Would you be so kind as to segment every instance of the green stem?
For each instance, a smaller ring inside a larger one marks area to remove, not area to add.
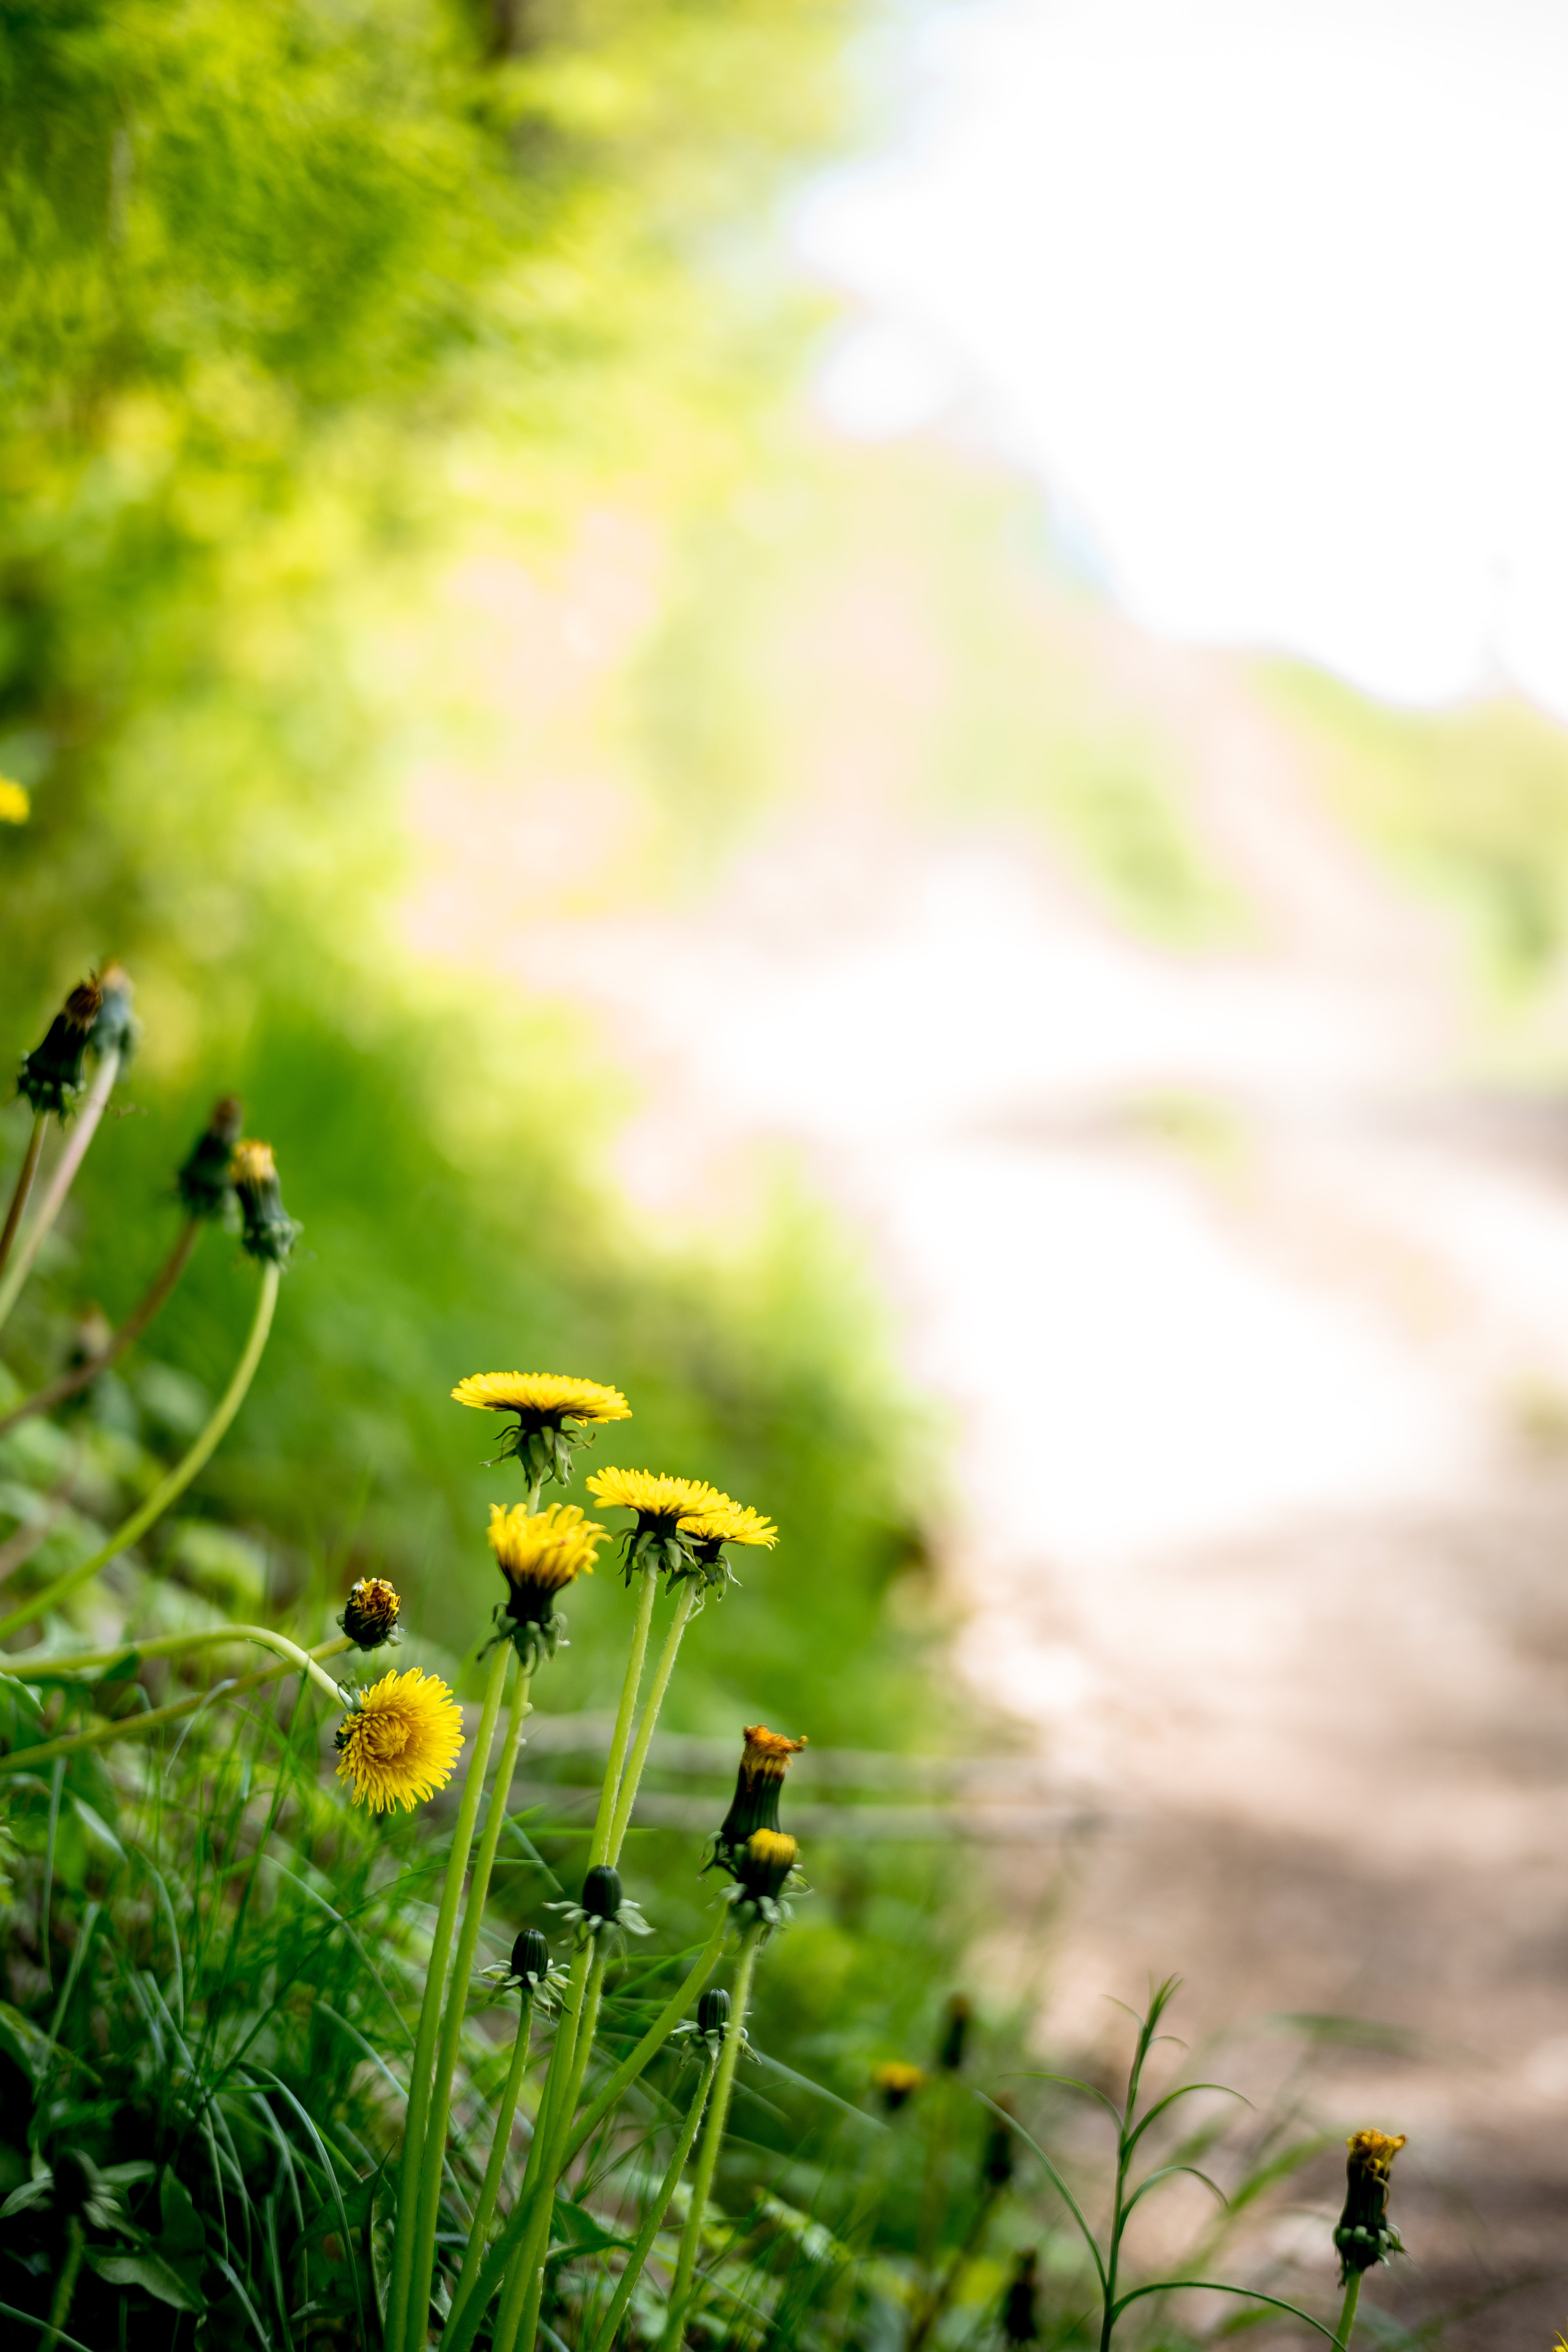
[[[440,2027],[419,2179],[417,2216],[409,2306],[412,2315],[427,2313],[433,2275],[451,2089],[475,1958],[496,1852],[508,1812],[510,1790],[529,1706],[530,1675],[520,1671],[473,1867]],[[512,1652],[510,1642],[499,1642],[490,1677],[500,1692]],[[410,2333],[414,2346],[423,2344],[425,2335]]]
[[[411,2069],[399,2178],[393,2277],[384,2342],[391,2352],[405,2345],[423,2347],[428,2336],[428,2305],[414,2306],[409,2294],[415,2267],[422,2158],[431,2096],[432,2071],[458,1908],[468,1864],[509,1657],[508,1647],[499,1645],[486,1684],[480,1721],[465,1778],[433,1936]]]
[[[509,2070],[496,2111],[490,2151],[474,2213],[461,2271],[454,2292],[448,2325],[456,2319],[471,2292],[484,2254],[487,2234],[497,2203],[530,2049],[532,1996],[524,1994]]]
[[[535,2128],[528,2171],[513,2210],[487,2255],[476,2286],[459,2317],[455,2312],[443,2336],[442,2352],[468,2352],[491,2299],[505,2283],[509,2294],[516,2277],[527,2275],[514,2261],[531,2219],[532,2193],[552,2133],[552,2081],[557,2080],[557,2058],[563,2076],[570,2068],[575,2042],[567,2040],[565,2010]],[[590,2135],[665,2043],[689,2004],[706,1984],[719,1959],[731,1922],[727,1909],[692,1968],[628,2058],[604,2086],[568,2137],[562,2164],[570,2165]],[[573,1966],[580,1973],[567,2000],[580,2009],[588,1956],[580,1951]]]
[[[47,2330],[40,2340],[39,2352],[51,2352],[64,2328],[68,2316],[85,2251],[85,2233],[80,2218],[73,2216],[68,2225],[68,2251],[51,2302]]]
[[[89,1731],[59,1737],[48,1742],[0,1756],[0,1775],[32,1769],[62,1755],[142,1736],[193,1715],[208,1703],[212,1692],[199,1692],[155,1710],[104,1723]],[[226,1697],[241,1696],[285,1675],[304,1654],[287,1645],[289,1654],[282,1663],[233,1680],[223,1693]],[[335,1655],[353,1645],[343,1636],[315,1647],[305,1663]],[[283,1646],[282,1637],[263,1636],[273,1648]],[[19,1662],[11,1662],[18,1679],[26,1679]],[[341,1696],[335,1685],[331,1686],[333,1698],[341,1704]],[[236,1629],[229,1629],[224,1638],[232,1638]]]
[[[570,2165],[595,2129],[667,2042],[689,2002],[703,1990],[721,1954],[731,1921],[726,1906],[701,1953],[682,1982],[629,2055],[604,2084],[570,2135],[563,2155],[563,2166]]]
[[[657,1587],[654,1575],[646,1570],[642,1571],[637,1608],[609,1757],[606,1763],[588,1859],[588,1869],[605,1863],[608,1854],[611,1831],[646,1654]]]
[[[0,1672],[26,1680],[31,1671],[68,1668],[85,1675],[90,1669],[107,1670],[128,1662],[174,1656],[202,1648],[249,1641],[273,1649],[279,1656],[303,1668],[323,1694],[341,1703],[340,1688],[314,1664],[315,1657],[335,1654],[352,1645],[346,1637],[338,1637],[309,1653],[271,1629],[239,1623],[124,1643],[108,1651],[42,1658],[26,1653],[0,1657]]]
[[[37,1171],[48,1115],[47,1111],[37,1111],[34,1117],[28,1140],[9,1205],[3,1232],[0,1235],[0,1272],[5,1269]]]
[[[725,2128],[763,1928],[754,1925],[745,1933],[737,1967],[729,2020],[692,2186],[690,2204],[680,2242],[662,2346],[672,2349],[682,2342],[703,2222]]]
[[[698,1596],[698,1580],[687,1577],[682,1582],[675,1613],[662,1649],[631,1753],[623,1774],[610,1831],[606,1858],[612,1865],[618,1862],[662,1703],[669,1684],[685,1629]]]
[[[1352,2271],[1349,2278],[1334,2340],[1337,2352],[1348,2352],[1354,2326],[1363,2275],[1360,2271]]]
[[[556,2189],[565,2168],[564,2147],[581,2090],[598,2021],[607,1955],[608,1932],[595,1938],[581,2005],[570,2070],[552,2106],[544,2158],[537,2179],[531,2217],[511,2264],[494,2340],[493,2352],[512,2352],[521,2323],[531,2343],[537,2322],[538,2292],[542,2283]],[[519,2280],[526,2284],[530,2300],[523,2300],[516,2290]]]
[[[121,1055],[117,1047],[102,1055],[90,1087],[37,1213],[0,1278],[0,1327],[6,1321],[45,1239],[54,1224],[98,1126],[121,1069]]]
[[[94,1381],[142,1337],[165,1304],[183,1274],[204,1228],[199,1221],[192,1219],[184,1225],[169,1255],[142,1298],[115,1332],[105,1348],[0,1417],[0,1434],[26,1418],[52,1410]]]
[[[714,2073],[714,2061],[707,2060],[669,2165],[633,2243],[605,2323],[589,2347],[589,2352],[611,2352],[629,2302],[648,2259],[667,2211],[676,2191],[701,2120]]]
[[[264,1265],[252,1324],[243,1354],[227,1388],[206,1423],[179,1464],[163,1479],[144,1503],[90,1559],[53,1580],[0,1622],[0,1643],[64,1601],[89,1580],[111,1559],[140,1539],[199,1473],[227,1430],[246,1395],[265,1348],[277,1300],[280,1269],[271,1263]]]

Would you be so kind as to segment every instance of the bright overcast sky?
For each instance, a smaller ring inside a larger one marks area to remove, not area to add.
[[[826,366],[821,397],[842,426],[875,436],[959,415],[1039,475],[1118,596],[1151,625],[1184,635],[1285,646],[1396,699],[1438,700],[1506,675],[1568,717],[1568,0],[977,0],[913,20],[907,90],[883,148],[816,188],[796,215],[796,240],[814,268],[854,293],[858,318]]]

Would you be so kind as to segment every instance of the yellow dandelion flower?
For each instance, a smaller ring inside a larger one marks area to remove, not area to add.
[[[445,1785],[464,1743],[461,1710],[446,1684],[437,1676],[414,1670],[390,1673],[363,1692],[337,1731],[338,1777],[353,1782],[354,1804],[365,1802],[373,1812],[384,1812],[398,1805],[410,1811]]]
[[[683,1519],[717,1508],[735,1509],[730,1498],[705,1482],[635,1470],[609,1468],[591,1475],[586,1484],[601,1507],[625,1507],[637,1512],[643,1526],[660,1525],[673,1533]]]
[[[0,775],[0,823],[20,825],[27,823],[30,814],[30,796],[25,788],[8,778]]]
[[[491,1506],[489,1541],[514,1596],[508,1613],[523,1614],[515,1605],[519,1598],[535,1597],[546,1603],[584,1572],[592,1574],[598,1548],[607,1539],[608,1530],[588,1520],[579,1507],[557,1504],[531,1515],[521,1506]],[[542,1612],[531,1606],[526,1614],[535,1622]]]
[[[873,2081],[889,2111],[895,2112],[923,2087],[926,2079],[923,2070],[909,2062],[889,2061],[878,2065],[873,2072]]]
[[[696,1543],[718,1545],[729,1543],[772,1548],[777,1541],[776,1526],[754,1509],[730,1502],[729,1497],[721,1497],[717,1503],[700,1512],[687,1516],[679,1521],[679,1531]]]
[[[473,1409],[516,1412],[527,1425],[559,1427],[563,1419],[595,1424],[631,1418],[631,1410],[623,1394],[616,1389],[584,1379],[559,1374],[510,1372],[466,1376],[450,1391],[453,1400]]]

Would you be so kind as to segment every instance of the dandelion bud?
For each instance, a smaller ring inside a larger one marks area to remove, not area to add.
[[[982,2181],[986,2189],[994,2192],[1008,2187],[1014,2176],[1015,2167],[1014,2135],[1009,2123],[997,2116],[993,2122],[983,2147],[980,2169]],[[1007,2100],[997,2100],[996,2105],[1011,2114],[1011,2107]]]
[[[945,2030],[938,2048],[937,2063],[942,2071],[955,2074],[963,2069],[969,2032],[973,2019],[973,2009],[968,1998],[960,1991],[950,1996],[947,2005]]]
[[[222,1215],[233,1191],[231,1167],[235,1148],[242,1133],[243,1113],[239,1099],[229,1095],[216,1102],[207,1125],[176,1175],[176,1189],[183,1206],[190,1218],[211,1222]]]
[[[389,1582],[378,1578],[360,1579],[352,1588],[343,1611],[337,1622],[342,1633],[360,1651],[367,1653],[398,1640],[399,1597]]]
[[[1386,2219],[1393,2160],[1406,2143],[1405,2136],[1390,2137],[1370,2127],[1354,2133],[1348,2141],[1347,2191],[1343,2210],[1332,2239],[1341,2262],[1341,2284],[1381,2262],[1386,2263],[1390,2252],[1404,2252],[1397,2232]]]
[[[582,1908],[588,1917],[607,1922],[614,1922],[620,1913],[623,1898],[622,1885],[618,1872],[612,1866],[602,1864],[594,1866],[587,1874],[582,1892]]]
[[[544,1982],[550,1965],[549,1948],[545,1937],[537,1928],[521,1931],[515,1940],[510,1957],[510,1973],[513,1978],[536,1988]]]
[[[906,2062],[891,2061],[879,2065],[874,2071],[872,2079],[889,2113],[897,2113],[923,2086],[926,2077],[921,2068]]]
[[[1037,2281],[1037,2255],[1032,2249],[1020,2254],[1004,2302],[1001,2330],[1008,2344],[1032,2344],[1039,2342]]]
[[[250,1139],[237,1145],[231,1164],[231,1178],[240,1203],[243,1222],[242,1244],[247,1253],[258,1260],[282,1266],[287,1265],[300,1227],[284,1208],[271,1146]]]
[[[136,1040],[137,1025],[132,1010],[133,984],[120,963],[110,962],[97,975],[101,1002],[89,1041],[91,1052],[102,1058],[114,1052],[127,1061]]]
[[[700,2036],[722,2035],[729,2023],[731,2009],[731,1997],[728,1991],[721,1988],[707,1990],[700,1996],[697,2011],[697,2028]]]
[[[72,991],[40,1045],[22,1057],[17,1087],[37,1114],[52,1112],[63,1118],[68,1116],[82,1086],[85,1055],[103,1003],[103,992],[96,978],[89,978]]]

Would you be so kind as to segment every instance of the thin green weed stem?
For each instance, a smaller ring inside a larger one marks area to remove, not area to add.
[[[648,2260],[665,2216],[681,2178],[703,2116],[717,2063],[709,2057],[702,2068],[699,2084],[684,2121],[669,2165],[647,2210],[629,2253],[606,2317],[588,2348],[588,2352],[612,2352],[625,2313]]]
[[[100,1122],[120,1073],[122,1056],[119,1047],[104,1053],[35,1216],[16,1244],[0,1279],[0,1328],[6,1322],[42,1245],[54,1224]]]
[[[40,2352],[50,2352],[59,2339],[69,2314],[85,2252],[86,2240],[81,2220],[73,2214],[68,2225],[68,2252],[51,2301],[47,2326],[40,2341]]]
[[[756,1960],[765,1929],[755,1924],[745,1931],[736,1969],[731,2012],[707,2116],[691,2191],[691,2201],[680,2240],[666,2326],[661,2345],[668,2352],[682,2342],[705,2214],[726,2126]]]
[[[428,2307],[413,2304],[410,2293],[415,2269],[423,2156],[432,2091],[432,2073],[455,1927],[510,1655],[502,1644],[495,1652],[486,1685],[480,1719],[464,1783],[431,1944],[410,2077],[399,2178],[392,2285],[384,2339],[390,2352],[405,2344],[414,2352],[425,2345],[428,2333]]]
[[[427,2310],[433,2276],[450,2095],[473,1967],[495,1856],[507,1814],[510,1789],[530,1704],[531,1674],[518,1672],[510,1713],[474,1863],[442,2016],[421,2161],[413,2271],[409,2293],[411,2315]],[[496,1654],[502,1684],[511,1657],[510,1643],[501,1642]],[[475,1765],[482,1776],[483,1767],[477,1756]]]
[[[186,1220],[174,1245],[144,1295],[115,1331],[106,1347],[0,1417],[0,1434],[28,1417],[55,1409],[104,1372],[146,1332],[179,1282],[204,1229],[200,1220]]]
[[[263,1267],[256,1307],[246,1345],[228,1387],[184,1456],[159,1484],[140,1508],[89,1559],[50,1582],[0,1621],[0,1643],[58,1605],[89,1581],[108,1562],[139,1540],[200,1472],[234,1420],[250,1385],[265,1349],[275,1309],[279,1279],[279,1267],[270,1263]]]

